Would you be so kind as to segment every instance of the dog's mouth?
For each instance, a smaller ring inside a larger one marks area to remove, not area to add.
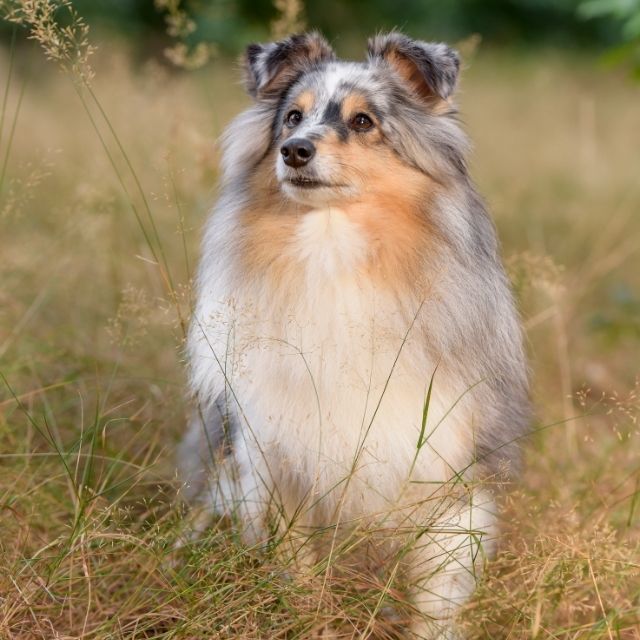
[[[340,187],[344,185],[330,183],[302,176],[298,176],[287,179],[287,183],[295,187],[303,189],[332,188]]]

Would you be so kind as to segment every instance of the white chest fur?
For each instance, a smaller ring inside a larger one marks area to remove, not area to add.
[[[305,265],[310,286],[314,286],[316,278],[336,277],[342,273],[352,271],[365,260],[368,252],[368,246],[362,230],[357,223],[353,222],[341,208],[331,208],[312,210],[303,216],[298,227],[294,242],[291,248],[292,255]]]
[[[226,384],[232,388],[248,428],[243,435],[248,460],[264,457],[301,490],[327,496],[353,469],[357,457],[357,481],[352,482],[351,509],[354,514],[375,508],[384,509],[393,501],[412,468],[414,477],[432,481],[448,479],[460,462],[461,423],[455,410],[447,415],[447,423],[438,426],[415,466],[424,399],[435,364],[426,351],[416,328],[419,302],[405,301],[378,286],[362,268],[370,250],[364,230],[341,209],[332,208],[311,211],[302,216],[286,251],[303,277],[290,281],[297,289],[280,296],[278,284],[265,280],[243,282],[240,287],[228,288],[223,261],[209,276],[209,293],[197,308],[198,335],[191,343],[195,387],[214,398]],[[429,427],[434,428],[464,390],[440,376],[429,412]],[[367,508],[357,506],[367,496]]]

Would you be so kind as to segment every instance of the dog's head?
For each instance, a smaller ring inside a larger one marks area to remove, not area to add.
[[[359,198],[378,190],[398,192],[397,178],[402,174],[405,185],[413,171],[439,182],[464,170],[465,139],[456,123],[450,99],[457,81],[459,62],[457,54],[445,45],[412,40],[402,34],[394,32],[372,38],[369,42],[367,61],[362,63],[338,61],[329,44],[317,33],[292,36],[279,42],[248,46],[245,61],[247,90],[256,101],[261,118],[269,120],[268,144],[259,157],[271,163],[281,191],[294,201],[314,205],[330,204]]]

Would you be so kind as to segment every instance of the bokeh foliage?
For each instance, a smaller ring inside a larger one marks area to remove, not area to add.
[[[347,34],[360,35],[381,29],[400,28],[416,36],[445,39],[459,39],[475,33],[480,34],[486,41],[512,45],[525,45],[541,43],[565,46],[602,47],[622,42],[640,29],[640,2],[633,0],[398,0],[305,0],[304,7],[308,25],[323,30],[330,38],[341,38]],[[235,52],[249,40],[267,37],[278,11],[273,0],[183,0],[175,3],[193,18],[196,27],[190,35],[192,41],[209,41],[218,43],[223,51]],[[164,2],[149,0],[75,0],[74,5],[92,26],[104,26],[148,47],[165,37],[165,22],[162,15]]]
[[[541,47],[604,52],[603,60],[612,65],[625,64],[636,78],[640,78],[640,0],[398,0],[392,3],[385,0],[73,0],[72,5],[95,33],[102,31],[125,41],[136,50],[140,58],[163,57],[180,67],[188,69],[200,67],[215,56],[230,57],[237,55],[247,43],[279,37],[288,30],[298,30],[302,27],[321,29],[343,55],[359,55],[363,38],[377,31],[398,28],[415,37],[455,42],[467,40],[519,50]],[[0,20],[0,44],[9,42],[13,31],[6,22]],[[13,5],[23,0],[0,0],[0,12]],[[51,6],[60,5],[59,0],[44,0]],[[25,4],[34,4],[34,0],[25,0]]]

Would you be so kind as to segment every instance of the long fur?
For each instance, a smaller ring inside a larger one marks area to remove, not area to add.
[[[473,589],[479,544],[490,554],[495,531],[492,481],[517,470],[518,444],[528,422],[527,376],[518,317],[499,255],[494,227],[466,171],[467,143],[451,100],[459,68],[458,55],[445,45],[419,42],[394,33],[372,38],[366,63],[336,61],[329,45],[317,34],[298,35],[278,43],[250,46],[246,60],[246,83],[256,102],[232,122],[224,135],[222,191],[205,233],[188,348],[191,386],[198,409],[180,452],[188,494],[214,512],[238,515],[248,541],[266,540],[274,510],[289,524],[307,532],[384,517],[385,526],[411,539],[420,528],[422,541],[410,552],[414,602],[421,613],[411,627],[418,638],[453,637],[452,613]],[[280,146],[293,137],[313,141],[317,153],[307,167],[292,169],[283,163]],[[364,134],[349,128],[350,109],[369,113],[375,126]],[[339,185],[335,188],[305,189],[294,185],[298,175]],[[286,120],[293,106],[304,116],[292,129]]]

